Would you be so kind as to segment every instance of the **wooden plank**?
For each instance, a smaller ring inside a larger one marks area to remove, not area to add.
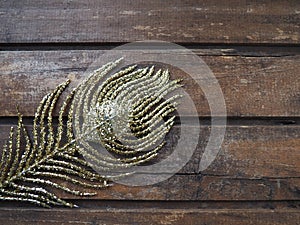
[[[62,198],[72,200],[83,199],[87,200],[91,199],[100,200],[134,200],[187,201],[265,201],[300,200],[300,195],[299,191],[300,185],[300,178],[289,178],[273,179],[269,178],[255,179],[245,179],[217,176],[176,174],[169,179],[156,184],[145,186],[131,186],[116,184],[109,188],[96,190],[97,195],[87,198],[74,196],[61,191],[54,190],[52,191]],[[96,191],[89,189],[84,189],[87,191]],[[140,174],[141,177],[145,177],[145,174]],[[76,187],[69,185],[70,189]]]
[[[49,225],[64,224],[78,224],[82,225],[91,224],[129,224],[127,225],[136,224],[176,224],[180,225],[185,224],[190,225],[197,224],[201,225],[208,224],[241,225],[253,224],[262,225],[285,225],[292,224],[299,225],[300,217],[300,211],[296,209],[280,209],[276,210],[258,209],[249,210],[217,209],[206,210],[192,209],[154,209],[156,208],[148,209],[99,209],[95,210],[83,209],[77,210],[55,209],[48,210],[40,209],[29,209],[19,208],[15,209],[5,208],[0,210],[0,220],[3,224],[10,225],[16,224],[20,225],[33,224]]]
[[[282,0],[276,1],[266,0],[262,2],[233,0],[222,2],[217,0],[209,1],[174,1],[170,0],[164,1],[153,0],[145,2],[141,0],[135,1],[104,1],[88,0],[83,2],[79,1],[57,1],[46,2],[38,0],[33,1],[25,0],[21,2],[1,1],[0,6],[0,43],[88,43],[129,42],[137,40],[162,40],[183,43],[251,43],[298,44],[300,39],[299,27],[300,5],[298,0]]]
[[[220,176],[225,176],[249,179],[258,179],[266,177],[275,179],[286,178],[300,177],[300,154],[299,150],[300,142],[300,126],[297,125],[293,126],[227,126],[225,137],[219,153],[214,161],[206,170],[201,172],[203,175]],[[198,174],[199,164],[206,146],[210,133],[210,127],[206,126],[202,126],[199,136],[199,141],[193,155],[187,164],[182,168],[178,163],[178,169],[180,174]],[[166,138],[167,146],[161,151],[162,157],[166,157],[166,153],[170,154],[177,142],[180,132],[179,128],[176,126],[171,131]],[[10,127],[9,125],[0,125],[0,152],[2,152],[2,147],[8,138]],[[174,163],[181,162],[180,157],[187,154],[184,149],[183,152],[174,158]],[[169,165],[165,165],[163,172],[169,171]],[[184,146],[189,146],[189,140],[180,140],[185,142]],[[31,133],[32,127],[27,125],[27,128]]]
[[[251,117],[262,116],[291,116],[296,117],[300,116],[300,104],[299,99],[300,79],[298,75],[300,70],[300,56],[293,54],[288,56],[264,57],[259,57],[232,55],[226,55],[226,50],[223,51],[222,55],[216,55],[216,52],[205,50],[196,50],[197,54],[202,56],[202,58],[211,69],[217,78],[223,92],[226,104],[228,116],[247,116]],[[26,116],[32,116],[39,102],[45,94],[55,88],[55,86],[69,78],[73,81],[73,88],[82,77],[85,71],[91,63],[106,51],[88,50],[73,50],[71,51],[8,51],[0,53],[0,76],[1,80],[0,87],[2,94],[0,97],[0,116],[16,116],[16,105],[18,104],[22,113]],[[185,89],[194,99],[199,116],[210,116],[210,111],[203,92],[190,77],[178,70],[172,69],[173,77],[184,78]],[[189,106],[185,106],[183,101],[182,107],[185,115],[189,115]],[[221,112],[216,112],[222,115]]]
[[[227,132],[222,148],[218,156],[208,169],[200,173],[197,170],[207,136],[207,126],[202,133],[199,144],[191,160],[179,173],[160,183],[149,186],[137,187],[126,186],[117,184],[110,188],[98,191],[98,195],[93,199],[122,200],[217,200],[293,200],[300,199],[300,157],[299,150],[300,142],[299,133],[300,126],[284,126],[280,127],[274,126],[255,126],[251,127],[229,126]],[[9,127],[1,125],[0,130],[1,143],[7,138]],[[176,130],[171,133],[170,139],[167,139],[168,147],[171,146],[177,135]],[[57,194],[64,198],[70,199],[79,198],[58,191]],[[163,175],[159,173],[153,172],[153,179]],[[145,177],[144,173],[137,176]]]

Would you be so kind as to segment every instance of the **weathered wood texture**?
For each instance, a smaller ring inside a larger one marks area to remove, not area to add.
[[[96,191],[97,195],[87,198],[74,196],[61,191],[52,190],[57,195],[65,199],[71,199],[75,200],[80,199],[84,199],[88,201],[89,199],[108,200],[133,200],[166,201],[174,200],[179,201],[267,201],[300,200],[299,188],[300,186],[300,178],[291,178],[273,179],[269,178],[253,179],[238,178],[203,175],[176,174],[167,180],[153,185],[145,186],[127,186],[115,183],[111,188],[95,190],[84,189],[88,191]],[[146,175],[140,174],[142,177]]]
[[[89,198],[75,197],[60,191],[52,190],[59,196],[84,207],[80,209],[70,209],[57,208],[50,210],[41,209],[31,205],[0,201],[0,224],[166,224],[223,224],[227,225],[256,224],[300,224],[300,93],[300,2],[296,0],[273,0],[183,1],[134,0],[124,1],[70,0],[57,1],[24,0],[20,1],[0,0],[0,147],[9,136],[10,126],[16,126],[16,104],[25,116],[26,128],[32,130],[31,120],[37,106],[42,97],[68,78],[72,80],[71,87],[75,87],[90,64],[109,49],[122,43],[140,40],[160,40],[181,43],[190,48],[207,63],[215,75],[224,94],[229,120],[224,141],[217,157],[208,169],[199,173],[198,167],[210,134],[210,109],[204,94],[192,79],[177,69],[171,70],[173,78],[183,78],[184,88],[194,99],[202,124],[198,144],[190,161],[168,180],[149,186],[135,187],[116,184],[107,189],[98,190],[96,196]],[[178,138],[178,127],[174,127],[168,136],[165,151],[169,151]],[[190,116],[189,108],[183,101],[184,116]],[[156,177],[163,174],[153,173]]]
[[[299,26],[300,10],[300,3],[296,0],[291,0],[239,1],[235,0],[221,1],[216,0],[210,1],[184,1],[174,0],[160,1],[156,0],[146,1],[139,0],[135,1],[98,1],[94,0],[80,1],[51,1],[47,2],[38,0],[32,1],[26,0],[22,1],[0,1],[0,43],[65,43],[126,42],[150,39],[184,43],[276,43],[297,44],[300,40]]]
[[[300,86],[300,55],[293,53],[287,57],[283,52],[281,56],[268,56],[256,57],[235,55],[237,56],[228,55],[226,49],[217,51],[199,50],[199,49],[194,52],[201,56],[213,72],[218,80],[224,95],[228,116],[300,116],[300,98],[299,94]],[[0,53],[0,76],[1,80],[0,87],[2,94],[0,97],[0,116],[16,116],[16,105],[18,104],[22,113],[26,116],[32,116],[39,102],[45,94],[70,77],[73,82],[73,87],[77,84],[79,80],[84,78],[83,74],[91,63],[106,51],[86,50],[75,50],[71,51],[6,51]],[[194,100],[199,116],[210,116],[210,110],[204,94],[196,83],[191,77],[184,75],[181,71],[177,70],[172,73],[174,77],[184,78],[185,89]],[[183,111],[186,115],[190,115],[190,108],[183,103]],[[223,115],[219,111],[218,114]]]
[[[266,177],[277,179],[284,178],[300,178],[300,154],[299,150],[300,142],[300,126],[296,125],[284,126],[247,126],[229,125],[226,129],[226,133],[219,154],[215,160],[202,174],[217,176],[227,176],[235,178],[258,179]],[[206,146],[210,133],[210,127],[206,126],[202,126],[199,135],[199,140],[193,155],[188,163],[178,172],[182,174],[198,174],[199,163]],[[176,125],[166,138],[167,144],[161,152],[163,159],[163,152],[169,151],[165,155],[170,153],[175,146],[180,135],[179,129]],[[2,147],[9,137],[10,125],[0,125],[0,146]],[[187,154],[183,148],[182,154],[177,156],[175,162],[180,161],[180,157]],[[185,145],[189,146],[189,140],[182,140]],[[27,126],[28,131],[32,132],[32,126]],[[170,165],[166,165],[166,169]]]
[[[206,141],[209,135],[208,126],[200,132],[199,143],[192,158],[187,165],[178,172],[178,174],[165,181],[151,186],[137,187],[126,186],[117,184],[107,189],[97,190],[98,194],[92,199],[123,200],[229,200],[233,201],[244,200],[300,200],[300,155],[299,151],[300,141],[300,126],[250,126],[245,127],[235,126],[228,126],[224,142],[218,156],[208,169],[198,174],[199,162],[203,153]],[[178,129],[175,128],[167,138],[168,145],[163,151],[170,148],[177,139],[178,133]],[[3,144],[9,133],[9,126],[2,125],[0,128],[0,143]],[[65,198],[79,198],[64,193],[57,190],[57,194]],[[153,172],[156,177],[162,174]],[[187,146],[189,146],[188,140],[184,140]],[[166,165],[166,172],[169,165]],[[174,162],[178,161],[177,157]]]
[[[290,224],[299,225],[300,218],[299,211],[294,209],[286,210],[287,209],[275,210],[260,209],[248,210],[210,210],[188,209],[183,210],[169,209],[115,209],[89,210],[85,209],[77,210],[51,210],[53,211],[38,209],[13,209],[8,208],[0,210],[0,221],[2,224],[11,225],[16,224],[20,225],[35,224],[47,225],[70,224],[89,225],[112,224],[143,224],[164,225],[169,224],[180,225],[185,224],[189,225],[200,224],[198,225],[215,224],[246,225],[250,224],[265,225],[286,225]]]

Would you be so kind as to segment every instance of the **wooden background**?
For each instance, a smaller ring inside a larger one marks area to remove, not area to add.
[[[24,204],[0,202],[0,224],[229,224],[300,224],[300,43],[300,0],[245,0],[177,1],[172,0],[126,1],[69,0],[59,1],[24,0],[20,1],[0,0],[0,141],[1,146],[7,138],[10,126],[17,124],[16,104],[19,104],[20,111],[26,116],[25,122],[29,124],[39,101],[47,93],[67,78],[78,79],[93,60],[105,51],[124,43],[139,40],[161,40],[178,43],[191,49],[205,61],[217,77],[225,97],[228,117],[228,126],[223,145],[217,158],[209,168],[200,174],[197,170],[205,140],[200,141],[193,158],[180,172],[168,180],[151,186],[141,187],[128,187],[116,184],[111,188],[98,191],[98,195],[90,199],[81,199],[59,192],[58,195],[80,205],[80,209],[55,208],[48,210]],[[209,107],[197,101],[196,105],[200,116],[200,122],[204,124],[202,136],[206,137],[209,133]],[[192,84],[186,87],[195,96],[199,94],[197,87]],[[172,135],[176,136],[176,129]]]

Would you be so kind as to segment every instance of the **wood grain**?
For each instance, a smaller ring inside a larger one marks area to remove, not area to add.
[[[291,116],[296,117],[300,116],[300,98],[299,94],[300,86],[300,79],[298,75],[300,70],[300,55],[294,54],[286,56],[268,56],[258,57],[234,55],[227,55],[225,49],[221,55],[216,55],[216,51],[200,50],[194,50],[207,64],[212,70],[220,85],[224,95],[228,116],[245,117],[273,116],[277,117],[282,116]],[[42,97],[68,78],[73,81],[73,88],[82,79],[84,78],[83,74],[92,62],[93,62],[106,51],[88,50],[74,50],[70,51],[10,51],[0,52],[0,76],[1,80],[0,87],[2,94],[0,97],[0,116],[16,116],[16,105],[19,105],[21,112],[26,116],[32,116],[38,104]],[[204,94],[197,84],[186,74],[179,70],[174,69],[172,72],[174,78],[183,78],[184,87],[187,92],[194,100],[199,116],[210,116],[210,110]],[[185,116],[190,114],[190,107],[183,100],[182,107]],[[221,112],[217,112],[221,116],[225,116]],[[223,51],[219,50],[219,54]],[[200,75],[198,79],[202,79]]]
[[[0,222],[7,225],[11,225],[16,224],[20,225],[35,224],[47,225],[70,224],[89,225],[112,224],[137,224],[147,224],[164,225],[169,224],[180,225],[184,224],[191,225],[197,224],[201,225],[212,224],[237,225],[246,225],[250,224],[265,225],[285,225],[292,224],[299,225],[300,215],[299,210],[293,209],[288,209],[270,210],[264,209],[242,210],[232,210],[224,209],[210,210],[188,209],[181,210],[177,209],[105,209],[91,210],[83,209],[74,211],[62,209],[58,210],[28,209],[22,208],[18,209],[5,208],[0,210]]]
[[[66,94],[82,80],[85,72],[93,62],[110,49],[123,43],[141,40],[161,40],[183,44],[204,60],[214,73],[223,92],[229,118],[227,129],[220,151],[213,163],[204,171],[197,171],[210,134],[210,110],[204,93],[188,75],[175,68],[171,68],[173,78],[183,78],[184,88],[194,100],[202,126],[200,131],[198,144],[190,161],[170,178],[154,185],[135,187],[116,183],[110,188],[97,190],[97,195],[90,198],[81,198],[53,189],[54,194],[83,207],[79,209],[56,208],[48,210],[24,203],[0,201],[0,224],[17,225],[39,224],[46,225],[71,224],[197,224],[206,225],[211,224],[240,225],[244,224],[277,225],[300,224],[300,90],[300,2],[296,0],[246,0],[209,1],[149,0],[109,1],[99,0],[55,0],[51,1],[31,0],[14,1],[1,0],[0,7],[0,149],[8,138],[10,126],[16,126],[16,105],[25,116],[24,120],[28,131],[32,130],[31,121],[35,110],[43,96],[67,79],[73,81]],[[165,158],[179,138],[178,117],[177,124],[166,138],[167,144],[160,156]],[[155,178],[172,173],[150,172],[136,174],[143,178],[150,174]],[[190,119],[190,107],[182,101],[183,115]],[[182,158],[186,152],[182,151],[176,159]],[[184,140],[188,148],[190,140]],[[226,116],[218,111],[218,116]],[[192,128],[191,122],[185,125]]]
[[[250,179],[258,179],[266,177],[277,179],[286,178],[300,177],[300,154],[299,150],[300,142],[300,126],[296,125],[292,126],[227,126],[224,140],[218,155],[213,163],[206,170],[201,172],[204,175],[221,176],[225,176]],[[207,144],[210,133],[210,126],[202,126],[199,135],[199,140],[193,155],[187,164],[183,168],[179,167],[178,172],[182,174],[198,174],[199,163]],[[167,144],[161,153],[161,158],[168,157],[175,147],[180,136],[179,129],[177,125],[166,138]],[[2,152],[2,147],[8,138],[10,129],[10,125],[0,125],[0,152]],[[181,162],[180,158],[186,154],[188,149],[182,149],[179,155],[174,158],[174,163]],[[185,146],[190,146],[189,140],[182,140]],[[170,165],[165,165],[163,172],[167,172]],[[28,131],[31,132],[32,126],[27,126]]]
[[[190,162],[174,176],[160,183],[148,186],[136,187],[126,186],[117,184],[110,188],[97,191],[98,195],[93,199],[122,200],[210,200],[220,201],[229,200],[234,201],[243,200],[300,200],[300,156],[299,151],[300,141],[299,134],[300,126],[250,126],[245,127],[235,126],[228,126],[225,138],[223,145],[218,156],[208,169],[199,173],[197,169],[205,146],[205,140],[208,136],[208,127],[204,128],[201,134],[198,146]],[[9,126],[2,125],[0,128],[1,145],[8,136],[9,130]],[[179,134],[175,128],[167,139],[168,144],[167,148],[171,147]],[[153,174],[146,179],[154,179],[166,175],[159,172],[150,171],[148,174]],[[55,191],[59,196],[69,199],[77,199],[78,197],[69,195],[60,191]],[[144,173],[136,175],[140,178],[145,177]],[[164,168],[168,173],[168,164]],[[179,159],[175,158],[174,163]],[[181,154],[185,154],[184,150]]]
[[[126,200],[151,201],[155,200],[164,201],[244,201],[283,201],[300,200],[299,187],[300,189],[300,178],[288,178],[274,179],[268,178],[254,179],[238,178],[202,175],[177,174],[168,179],[156,184],[145,186],[131,186],[119,184],[114,184],[111,188],[95,190],[85,189],[87,191],[96,191],[97,195],[87,198],[75,196],[69,194],[61,191],[53,190],[53,192],[62,198],[75,200],[79,199],[86,200],[92,199],[99,200]],[[140,174],[141,177],[145,177],[145,174]],[[75,188],[71,185],[67,186]]]
[[[299,27],[300,5],[298,0],[282,0],[276,1],[266,0],[261,2],[253,1],[242,1],[232,0],[221,2],[217,0],[209,1],[174,1],[170,0],[164,1],[153,0],[145,2],[141,0],[135,1],[101,1],[91,0],[83,1],[56,1],[47,2],[39,0],[31,1],[25,0],[21,2],[7,1],[0,1],[0,43],[94,43],[131,42],[137,40],[162,40],[181,43],[237,43],[298,44],[300,39]]]

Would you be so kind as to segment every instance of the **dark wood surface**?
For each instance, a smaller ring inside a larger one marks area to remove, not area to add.
[[[296,117],[300,115],[299,99],[300,81],[300,77],[296,75],[300,70],[300,56],[293,51],[289,52],[279,53],[275,56],[270,53],[259,56],[244,56],[245,52],[239,52],[234,49],[216,49],[212,50],[198,49],[193,51],[198,54],[211,69],[215,76],[218,80],[224,95],[228,116],[271,116],[275,117],[284,116],[291,116]],[[16,105],[18,104],[23,114],[27,116],[32,116],[41,98],[52,89],[67,79],[73,80],[71,86],[75,87],[78,83],[78,81],[84,79],[84,74],[90,64],[96,59],[102,55],[106,51],[88,50],[65,50],[61,51],[6,51],[0,53],[0,77],[2,81],[0,87],[3,93],[0,97],[0,116],[16,116]],[[210,116],[210,110],[205,98],[204,94],[196,83],[188,76],[183,76],[182,70],[171,71],[173,78],[183,78],[184,89],[189,93],[192,98],[197,100],[195,104],[200,116]],[[185,115],[189,115],[190,111],[189,107],[185,107],[183,102],[183,111]],[[197,78],[201,80],[201,75]],[[231,54],[236,51],[235,55]],[[10,88],[13,84],[14,88]]]
[[[210,110],[203,93],[199,87],[180,70],[171,70],[173,78],[183,78],[185,90],[193,97],[202,101],[195,101],[202,127],[199,142],[192,158],[181,170],[169,179],[154,185],[139,187],[132,187],[116,184],[109,188],[97,190],[97,195],[90,198],[75,197],[59,191],[53,190],[58,196],[80,205],[79,209],[54,208],[49,210],[14,202],[0,202],[0,224],[183,224],[300,224],[300,31],[300,4],[299,0],[253,1],[236,0],[218,1],[156,1],[98,1],[94,0],[80,1],[0,0],[0,147],[9,136],[9,128],[17,124],[16,104],[25,116],[24,120],[28,130],[32,129],[31,125],[35,110],[42,97],[66,79],[72,79],[71,88],[77,84],[90,64],[102,54],[123,43],[139,40],[161,40],[180,43],[202,58],[214,73],[221,87],[226,103],[228,124],[224,141],[216,159],[206,171],[198,172],[199,163],[210,133]],[[167,138],[167,151],[178,136],[178,127],[175,127]],[[183,101],[184,116],[192,116]]]
[[[15,224],[16,220],[21,225],[29,224],[56,225],[62,224],[62,220],[66,224],[78,224],[83,225],[88,224],[92,225],[109,224],[126,224],[131,225],[135,220],[134,224],[174,224],[179,225],[186,224],[190,225],[199,224],[218,224],[245,225],[249,224],[268,225],[285,225],[294,223],[292,224],[299,224],[300,217],[299,215],[299,211],[294,209],[288,210],[266,210],[262,209],[250,210],[210,210],[188,209],[179,210],[173,209],[124,209],[88,210],[84,209],[78,210],[51,210],[53,211],[39,209],[35,210],[31,209],[3,209],[0,213],[1,217],[0,222],[6,224]]]
[[[223,177],[246,179],[259,179],[268,178],[272,179],[293,178],[300,178],[300,154],[299,150],[300,142],[300,125],[282,125],[278,126],[270,125],[228,125],[226,129],[224,140],[219,153],[216,159],[212,165],[199,175],[207,175]],[[190,161],[178,172],[181,174],[186,174],[197,175],[200,161],[210,134],[210,127],[203,124],[199,134],[199,142]],[[175,145],[180,132],[177,124],[170,134],[166,138],[168,144],[162,152]],[[11,124],[0,125],[0,145],[2,146],[8,138]],[[28,131],[32,132],[32,126],[27,126]],[[183,140],[187,145],[189,140]],[[187,127],[193,127],[191,124]]]
[[[64,43],[126,42],[151,39],[185,43],[275,43],[298,44],[300,39],[299,26],[300,8],[298,0],[266,0],[261,2],[230,0],[221,2],[217,0],[209,1],[175,1],[171,0],[163,1],[156,0],[146,1],[138,0],[120,1],[116,0],[110,1],[96,0],[78,1],[60,1],[56,0],[49,2],[25,0],[21,2],[9,1],[1,1],[0,8],[0,31],[0,43],[45,43],[49,42]]]
[[[111,188],[97,190],[98,194],[90,199],[107,200],[159,200],[163,201],[168,200],[199,201],[197,200],[230,201],[295,200],[300,200],[299,188],[300,184],[300,159],[299,150],[300,140],[299,136],[300,126],[228,126],[227,131],[223,145],[218,156],[212,165],[207,169],[199,174],[198,170],[200,158],[203,152],[204,143],[208,136],[208,127],[204,128],[200,135],[201,139],[190,162],[175,175],[166,181],[150,186],[136,187],[132,187],[116,184]],[[0,143],[4,143],[8,135],[10,126],[2,125],[0,129],[1,138]],[[176,128],[167,139],[169,147],[178,135]],[[53,190],[58,195],[64,198],[71,199],[78,199],[78,197],[63,193],[59,191]]]

